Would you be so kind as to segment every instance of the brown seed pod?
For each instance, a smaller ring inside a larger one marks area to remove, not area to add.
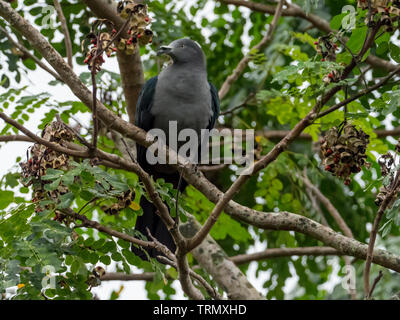
[[[116,197],[117,199],[117,203],[115,203],[109,206],[103,205],[101,208],[106,214],[111,215],[115,215],[119,214],[120,211],[130,206],[132,202],[135,198],[135,191],[133,190],[127,190],[121,195]]]
[[[22,170],[22,183],[27,187],[31,185],[33,186],[33,193],[32,202],[35,203],[35,211],[40,213],[44,209],[54,209],[52,204],[41,207],[40,202],[49,198],[57,202],[59,196],[68,192],[68,188],[61,183],[55,190],[50,191],[46,191],[45,185],[51,183],[51,181],[43,180],[40,178],[46,175],[47,169],[68,170],[69,166],[69,157],[64,154],[59,153],[39,144],[34,144],[30,151],[31,157],[25,162],[19,163]],[[74,137],[72,133],[66,129],[63,123],[55,121],[46,126],[43,130],[42,134],[42,138],[48,141],[56,143],[67,148],[68,143],[73,141]],[[60,213],[56,213],[55,220],[62,221],[66,218]]]

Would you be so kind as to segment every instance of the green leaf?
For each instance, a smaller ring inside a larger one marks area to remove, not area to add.
[[[10,191],[6,191],[0,190],[0,210],[7,208],[14,200],[14,192]]]
[[[57,206],[58,209],[65,209],[69,207],[74,199],[74,194],[70,192],[60,196],[60,201],[58,205]]]
[[[57,179],[53,181],[53,182],[49,184],[45,184],[44,187],[45,190],[47,191],[51,191],[55,190],[59,187],[61,180],[61,178],[57,178]]]
[[[367,31],[367,27],[365,26],[363,27],[357,28],[353,30],[352,34],[347,43],[348,48],[355,54],[359,53],[362,48],[366,35]]]
[[[75,259],[71,265],[71,272],[75,274],[77,274],[79,270],[80,266],[80,265],[79,261]]]
[[[100,257],[100,262],[101,262],[106,265],[110,265],[111,261],[111,259],[108,255],[104,255]]]
[[[50,168],[49,167],[46,171],[46,175],[42,176],[41,179],[46,181],[47,180],[53,180],[59,178],[63,173],[63,171]]]

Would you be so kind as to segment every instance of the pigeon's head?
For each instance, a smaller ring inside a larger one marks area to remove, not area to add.
[[[198,43],[188,38],[183,38],[185,39],[180,39],[173,41],[170,45],[166,46],[161,46],[156,55],[164,55],[162,54],[169,55],[173,59],[174,63],[178,64],[183,63],[189,63],[200,64],[205,65],[205,56],[202,49]]]

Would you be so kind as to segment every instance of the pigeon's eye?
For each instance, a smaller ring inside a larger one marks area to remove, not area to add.
[[[184,48],[184,45],[182,43],[181,47]]]

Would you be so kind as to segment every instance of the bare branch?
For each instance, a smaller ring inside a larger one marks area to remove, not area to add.
[[[209,283],[203,279],[200,275],[194,272],[193,270],[189,269],[189,273],[191,277],[204,287],[209,295],[216,300],[222,300],[222,298],[215,289],[211,287]],[[190,293],[189,297],[193,298],[196,300],[200,300],[204,299],[204,297],[195,287],[191,285],[191,288],[187,288],[187,289]],[[159,259],[164,263],[172,266],[176,269],[178,269],[177,265],[173,261],[169,260],[164,257],[160,256]],[[199,298],[201,294],[202,299],[199,299]],[[198,298],[195,297],[197,296]]]
[[[13,126],[30,138],[35,141],[53,150],[70,155],[85,158],[87,157],[87,152],[83,151],[73,150],[62,146],[44,139],[34,134],[16,121],[10,118],[5,114],[2,112],[0,112],[0,118],[2,119],[7,123]]]
[[[376,287],[376,286],[380,280],[381,280],[383,276],[383,272],[380,270],[378,275],[374,280],[373,284],[370,291],[368,295],[369,298],[371,298],[374,291]]]
[[[109,273],[107,272],[99,279],[102,281],[117,281],[115,280],[124,281],[153,281],[155,274],[154,272],[146,272],[139,274],[128,274],[117,272],[113,273]]]
[[[82,221],[81,227],[86,227],[95,229],[101,232],[118,238],[126,241],[140,246],[144,248],[155,248],[156,246],[155,242],[145,241],[141,240],[120,232],[113,229],[105,226],[93,220],[89,220],[86,216],[75,213],[73,209],[68,208],[66,209],[60,210],[62,213],[78,220]]]
[[[282,139],[290,132],[287,130],[266,130],[262,131],[256,131],[256,135],[265,137],[265,138],[273,140],[276,139]],[[395,137],[400,136],[400,127],[398,127],[390,130],[382,129],[378,129],[374,130],[374,131],[378,138],[384,138],[390,136],[391,136]],[[303,133],[302,132],[297,139],[308,140],[312,140],[312,139],[311,135]]]
[[[256,211],[241,205],[233,201],[229,201],[224,210],[233,217],[245,222],[264,229],[283,230],[291,230],[303,233],[319,240],[328,245],[340,250],[344,253],[359,258],[365,258],[367,249],[366,245],[336,233],[332,230],[321,225],[310,219],[288,212],[273,213]],[[91,109],[91,92],[86,87],[72,71],[62,58],[38,31],[12,9],[6,1],[0,0],[0,15],[26,37],[31,44],[50,64],[60,75],[79,99]],[[153,143],[153,139],[146,139],[146,133],[141,129],[122,120],[98,101],[99,119],[108,127],[147,147]],[[200,171],[193,172],[192,167],[185,167],[182,172],[186,181],[191,184],[206,196],[210,201],[217,203],[223,197],[223,193],[205,178]],[[383,250],[375,250],[372,258],[373,262],[396,271],[400,271],[399,257]],[[309,123],[312,118],[308,116],[299,125],[294,128],[294,132],[287,135],[284,139],[285,143],[279,143],[259,165],[261,167],[266,164],[280,153],[285,145],[302,131],[302,127]],[[124,160],[117,157],[112,161],[126,170],[136,172],[137,168]],[[338,88],[331,91],[327,97],[318,102],[322,105],[340,89]],[[346,77],[351,70],[350,66],[345,73]],[[173,157],[177,155],[170,151]]]
[[[226,95],[230,89],[232,85],[240,76],[252,58],[249,52],[247,55],[243,57],[231,75],[227,77],[227,78],[221,87],[219,91],[219,98],[222,100]],[[260,42],[251,49],[250,52],[256,50],[257,52],[263,50],[271,40],[274,32],[276,28],[280,17],[281,17],[283,5],[286,0],[280,0],[274,12],[274,16],[267,33]]]
[[[34,142],[32,139],[24,135],[2,135],[4,136],[0,136],[0,142],[12,142],[16,141],[25,142]]]
[[[244,254],[231,257],[230,258],[231,261],[238,265],[245,264],[254,261],[258,261],[267,259],[276,258],[296,256],[327,256],[329,255],[340,256],[344,254],[335,249],[330,247],[301,247],[299,248],[270,248],[263,251],[251,254]]]
[[[330,226],[329,225],[322,210],[316,197],[309,188],[306,188],[306,192],[311,202],[312,206],[316,211],[317,212],[321,219],[321,223],[326,226]]]

